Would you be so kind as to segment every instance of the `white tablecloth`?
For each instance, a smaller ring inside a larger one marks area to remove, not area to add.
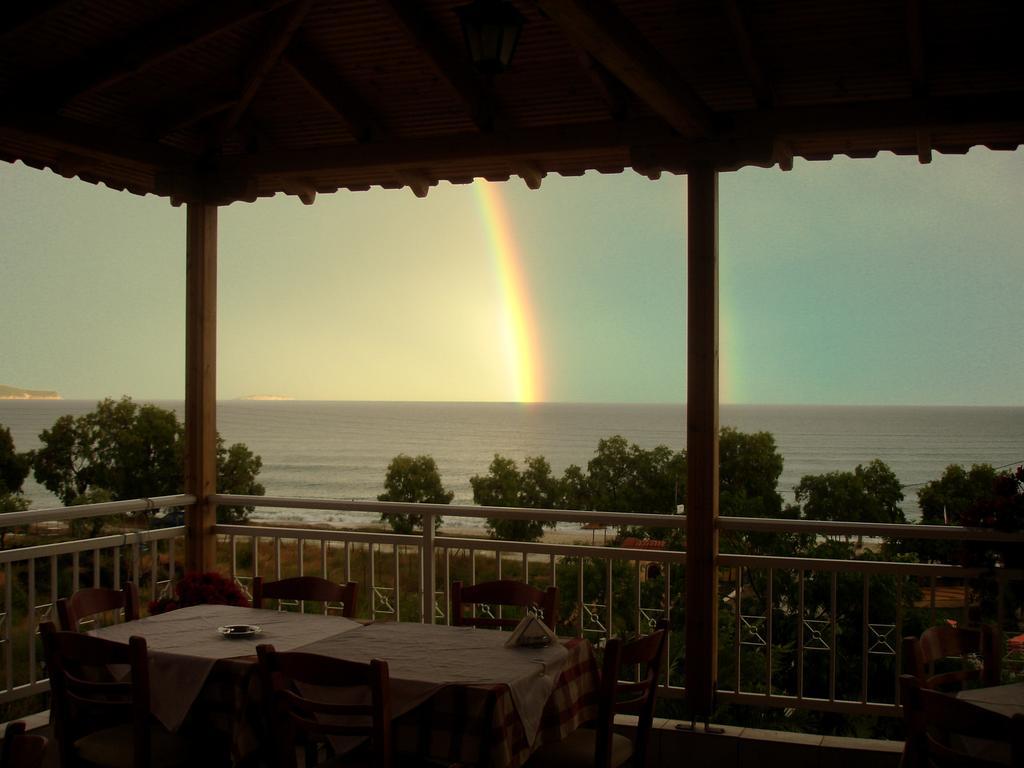
[[[380,623],[311,643],[295,650],[362,662],[375,658],[388,661],[394,716],[399,716],[420,704],[445,685],[508,685],[518,714],[531,745],[536,737],[545,705],[569,656],[567,650],[557,643],[542,649],[504,647],[510,633],[486,629],[405,623]]]
[[[987,687],[962,691],[957,694],[958,698],[968,701],[981,707],[1011,717],[1016,714],[1024,714],[1024,683],[1011,684]]]
[[[132,635],[146,638],[150,660],[151,703],[154,716],[169,730],[178,730],[218,660],[255,655],[257,644],[270,643],[278,650],[291,650],[313,641],[359,628],[361,624],[342,617],[304,614],[228,606],[202,605],[183,608],[143,619],[104,627],[90,634],[126,644]],[[226,638],[217,631],[218,627],[230,624],[253,624],[262,627],[261,633],[249,638]]]

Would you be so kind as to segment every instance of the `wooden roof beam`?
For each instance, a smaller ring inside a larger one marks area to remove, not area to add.
[[[10,134],[34,141],[42,141],[64,153],[105,161],[128,162],[157,171],[161,168],[190,166],[196,158],[192,155],[173,148],[154,144],[109,128],[101,127],[51,115],[22,114],[18,121],[0,126],[0,135]]]
[[[722,134],[726,137],[772,136],[784,138],[806,136],[846,138],[861,137],[877,132],[907,131],[909,136],[922,129],[930,134],[945,127],[1024,124],[1024,92],[1004,92],[989,94],[846,103],[816,106],[777,108],[768,112],[733,113],[722,118],[733,125],[731,130]]]
[[[774,100],[774,95],[758,59],[748,27],[738,0],[724,0],[729,19],[731,29],[744,70],[749,81],[758,107],[763,109],[772,107]]]
[[[49,14],[71,4],[75,0],[22,0],[18,1],[10,0],[0,12],[0,38],[17,32]]]
[[[431,187],[436,186],[437,180],[430,177],[430,175],[419,169],[406,169],[397,171],[395,175],[401,185],[409,188],[418,199],[426,198]]]
[[[525,129],[509,133],[466,133],[454,136],[340,145],[313,149],[283,150],[245,157],[226,156],[218,159],[211,171],[229,176],[307,176],[358,169],[393,172],[404,169],[419,172],[447,162],[500,158],[508,158],[511,163],[540,165],[546,157],[613,148],[622,149],[624,156],[632,142],[662,140],[668,135],[661,122],[618,123],[608,121],[598,123]]]
[[[282,57],[281,62],[306,88],[313,97],[346,125],[358,142],[384,137],[384,131],[378,119],[358,95],[311,46],[307,41],[296,39]]]
[[[193,97],[166,110],[161,114],[148,122],[147,135],[158,141],[178,131],[188,129],[209,118],[222,113],[233,107],[238,99],[234,96],[222,93],[202,98]]]
[[[907,12],[907,36],[912,95],[916,98],[922,98],[928,95],[929,90],[927,81],[926,62],[922,14],[921,0],[907,0],[906,8]]]
[[[534,190],[540,189],[543,180],[547,173],[539,164],[531,162],[521,162],[516,164],[516,173],[524,182],[529,189]]]
[[[629,108],[629,90],[597,60],[589,52],[574,46],[581,64],[593,83],[600,93],[607,106],[610,115],[613,119],[622,120],[627,116]]]
[[[474,70],[469,66],[467,58],[453,51],[448,41],[436,30],[417,3],[406,0],[379,0],[380,4],[390,15],[406,37],[420,52],[425,60],[461,101],[477,128],[484,132],[492,131],[498,121],[497,109]]]
[[[586,50],[610,72],[681,134],[689,136],[710,136],[714,131],[713,115],[706,105],[620,11],[607,0],[535,0],[538,6],[562,31],[564,35],[576,45]]]
[[[932,160],[932,147],[931,132],[926,128],[921,127],[917,131],[917,153],[918,159],[921,164],[929,164]]]
[[[299,0],[291,7],[279,12],[280,18],[273,16],[268,20],[268,27],[272,30],[267,37],[261,50],[250,64],[246,79],[235,103],[217,127],[212,135],[211,148],[218,148],[237,126],[269,74],[275,67],[311,8],[314,0]]]
[[[77,59],[40,78],[6,98],[12,112],[27,107],[43,111],[56,111],[81,95],[113,85],[166,59],[231,28],[259,17],[294,0],[224,0],[216,3],[201,3],[171,17],[163,19],[147,28],[129,33],[122,40],[84,54]]]

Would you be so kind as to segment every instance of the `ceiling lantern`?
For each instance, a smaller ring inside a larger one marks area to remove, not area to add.
[[[471,4],[455,8],[461,24],[468,53],[479,71],[488,76],[500,73],[507,69],[515,51],[524,19],[511,3],[504,0],[474,0]]]

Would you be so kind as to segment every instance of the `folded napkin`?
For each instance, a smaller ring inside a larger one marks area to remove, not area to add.
[[[535,615],[529,614],[520,621],[511,634],[505,645],[509,647],[543,647],[556,642],[557,638],[554,632]]]

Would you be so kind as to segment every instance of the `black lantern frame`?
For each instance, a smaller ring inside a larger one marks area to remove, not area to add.
[[[467,50],[477,69],[488,76],[504,72],[508,67],[514,54],[525,19],[513,5],[505,0],[475,0],[471,4],[456,8],[462,29]]]

